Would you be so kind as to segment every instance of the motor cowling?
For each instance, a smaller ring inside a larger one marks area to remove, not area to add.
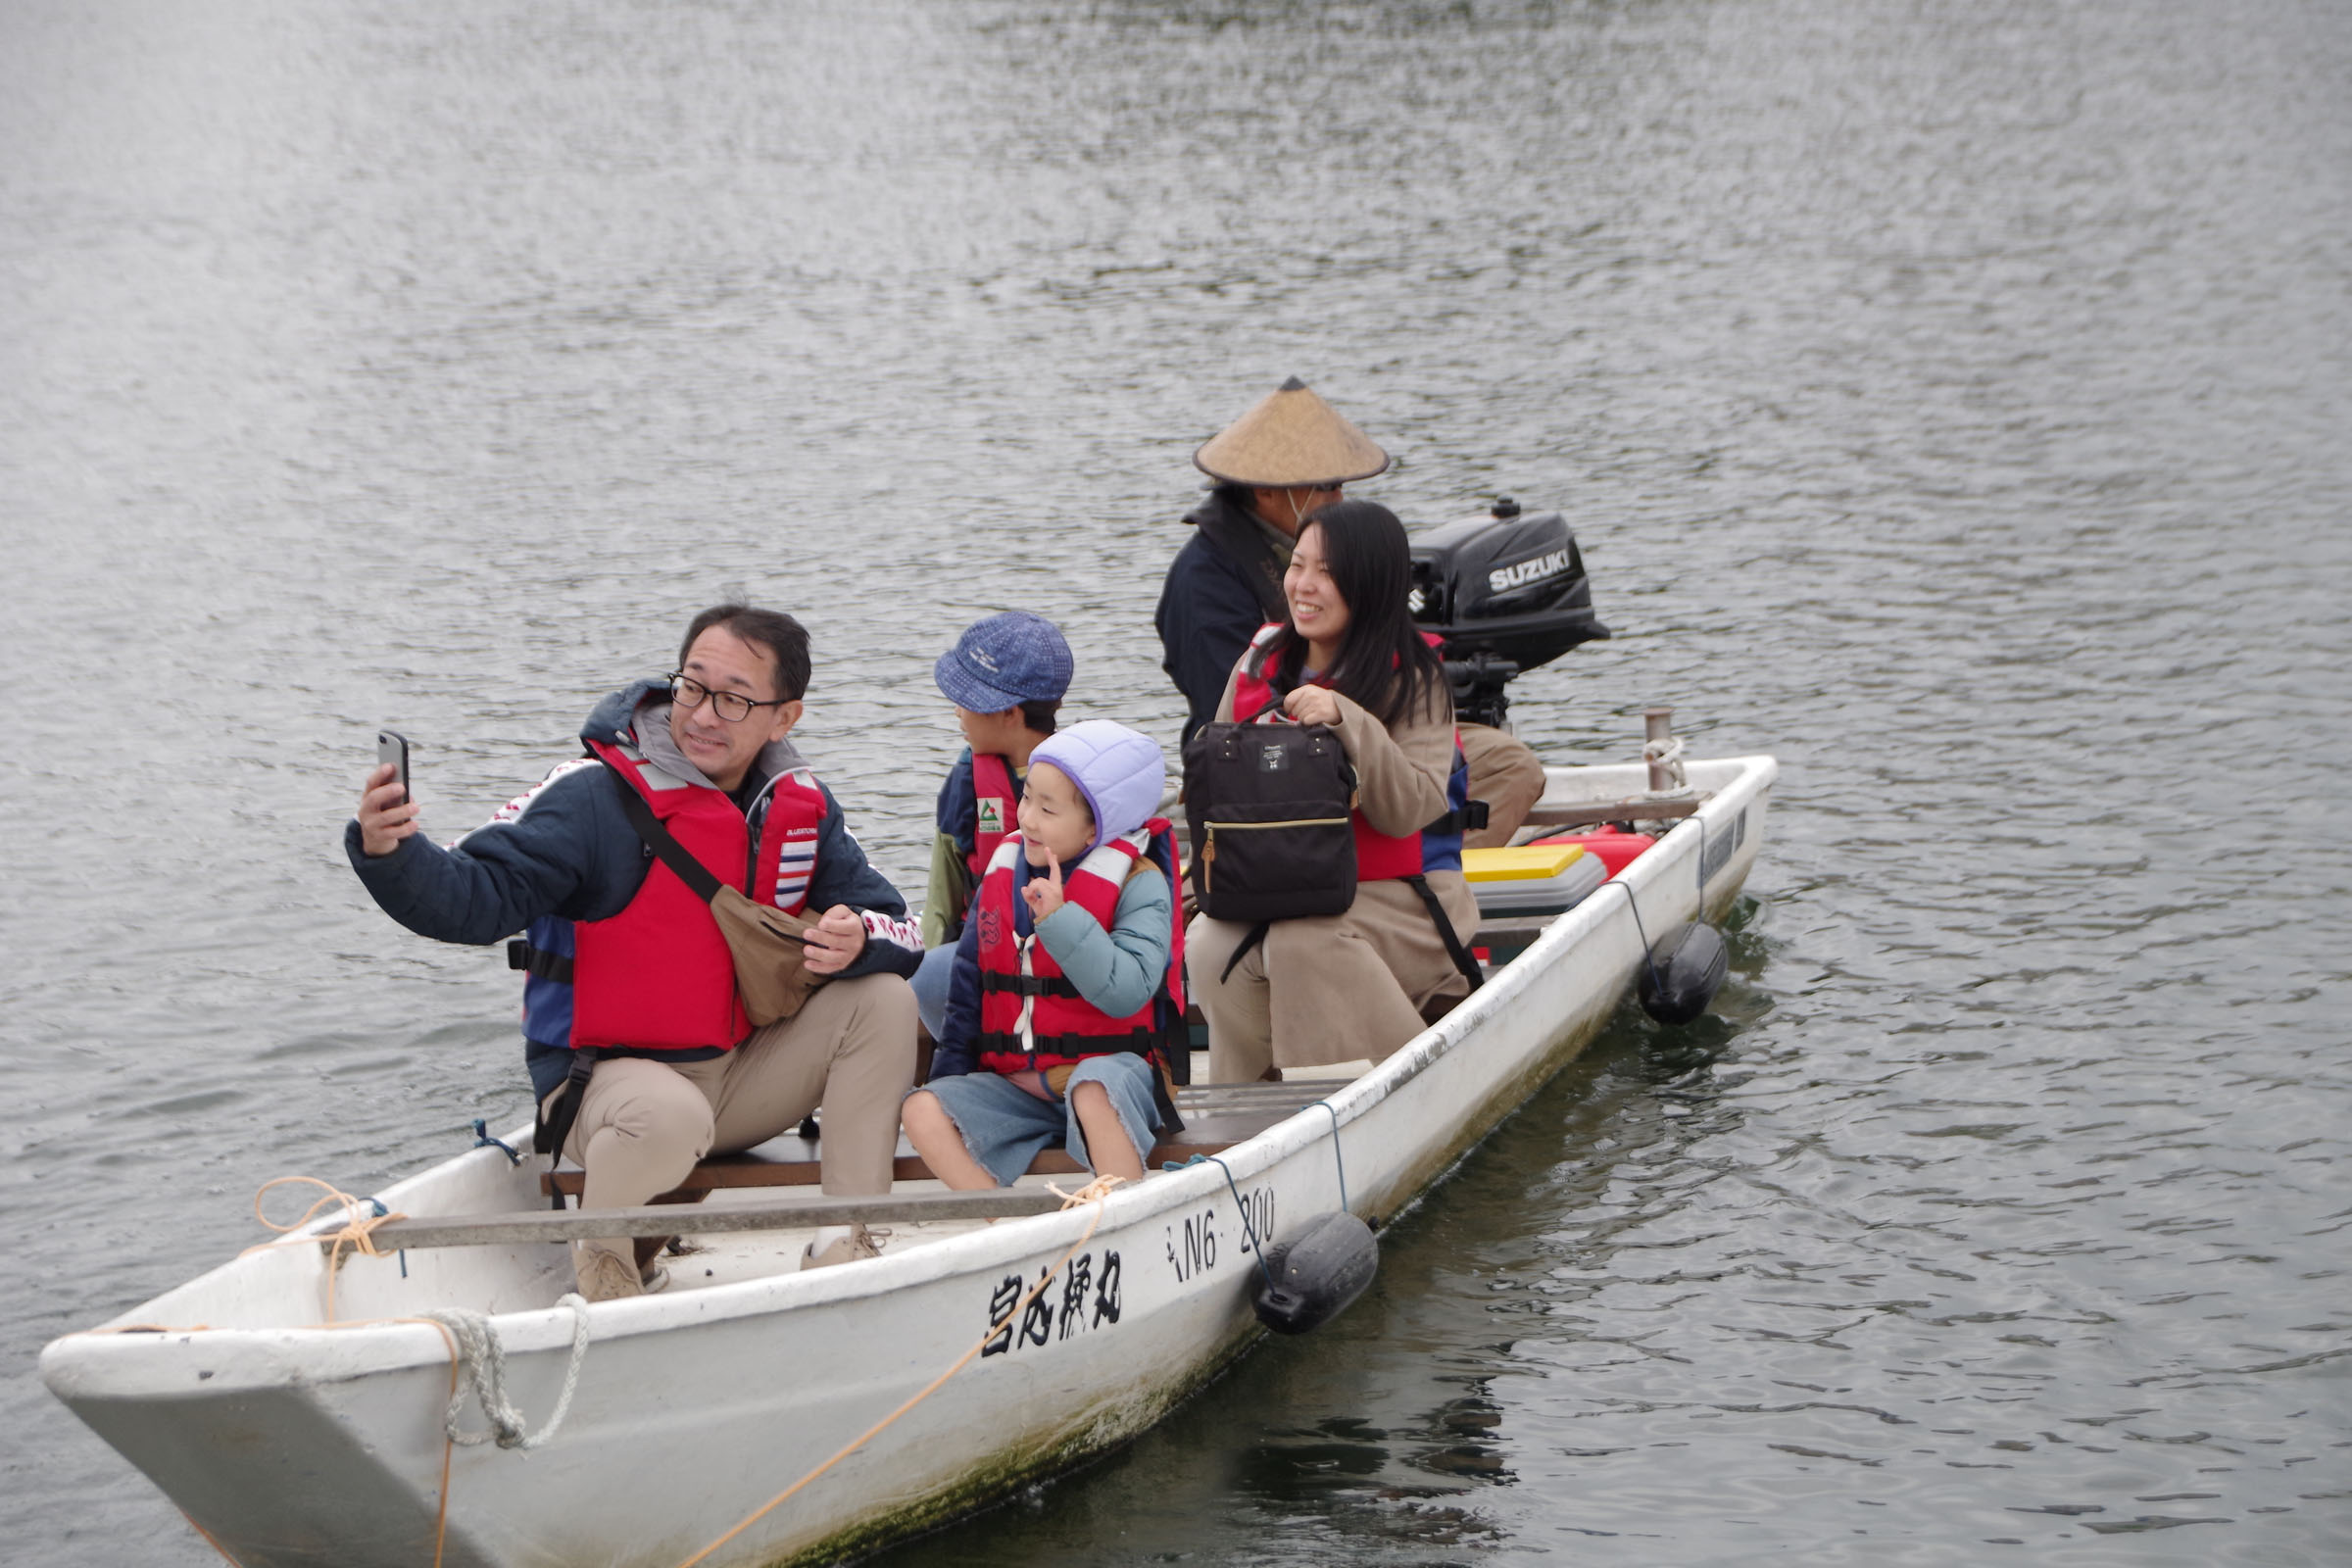
[[[1502,689],[1512,676],[1549,662],[1582,643],[1611,636],[1592,608],[1590,583],[1575,540],[1560,513],[1522,514],[1517,504],[1504,497],[1490,512],[1429,529],[1411,539],[1408,609],[1415,622],[1439,637],[1458,715],[1466,721],[1500,725],[1508,705]]]

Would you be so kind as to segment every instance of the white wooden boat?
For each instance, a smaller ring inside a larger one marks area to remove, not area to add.
[[[1677,922],[1725,912],[1758,853],[1776,762],[1755,757],[1688,763],[1701,805],[1601,890],[1547,923],[1467,1002],[1374,1070],[1285,1093],[1297,1110],[1221,1155],[1074,1207],[986,1225],[968,1217],[904,1224],[881,1258],[808,1273],[792,1272],[806,1229],[731,1231],[672,1265],[680,1283],[665,1293],[587,1306],[575,1395],[558,1433],[536,1450],[447,1445],[443,1424],[454,1382],[450,1341],[414,1313],[450,1306],[484,1313],[504,1352],[508,1396],[531,1424],[545,1425],[574,1361],[567,1252],[551,1239],[429,1247],[331,1262],[316,1239],[246,1254],[98,1328],[51,1343],[39,1362],[44,1382],[245,1568],[558,1565],[777,1564],[831,1560],[930,1526],[1137,1435],[1256,1339],[1250,1233],[1280,1240],[1341,1201],[1376,1225],[1395,1215],[1585,1046],[1626,995],[1643,958],[1634,908],[1652,942]],[[536,1167],[483,1147],[376,1195],[415,1223],[494,1214],[524,1230],[550,1222]],[[1647,784],[1641,764],[1551,769],[1544,808],[1626,800]],[[985,1339],[983,1352],[824,1473],[703,1557],[697,1554],[912,1397]],[[776,1200],[728,1191],[682,1217]]]

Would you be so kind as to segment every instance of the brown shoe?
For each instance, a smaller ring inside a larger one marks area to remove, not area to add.
[[[854,1226],[849,1236],[835,1240],[820,1252],[815,1250],[812,1243],[805,1247],[800,1266],[803,1271],[876,1257],[893,1234],[887,1229],[870,1230],[862,1226]]]
[[[634,1297],[644,1294],[640,1274],[629,1257],[592,1243],[577,1243],[573,1250],[575,1272],[579,1294],[590,1302]]]

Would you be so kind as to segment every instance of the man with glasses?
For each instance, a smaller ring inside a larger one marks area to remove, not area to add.
[[[580,732],[589,756],[568,762],[444,851],[418,835],[417,811],[387,765],[371,772],[345,841],[354,868],[381,907],[407,928],[436,940],[486,945],[526,929],[509,958],[523,969],[526,1059],[543,1114],[561,1093],[579,1097],[564,1151],[584,1168],[583,1208],[636,1205],[674,1188],[708,1152],[745,1150],[787,1130],[822,1104],[824,1191],[846,1197],[889,1192],[901,1102],[915,1070],[915,1006],[906,980],[920,962],[921,941],[896,889],[866,861],[837,804],[790,743],[810,670],[807,632],[789,615],[728,604],[702,612],[686,631],[677,671],[664,681],[642,681],[602,701]],[[736,991],[732,959],[708,906],[655,857],[631,810],[644,810],[719,879],[794,914],[819,910],[805,946],[805,967],[826,979],[792,1017],[753,1031]],[[667,1282],[624,1238],[574,1244],[580,1293],[592,1300],[639,1294]],[[803,1268],[875,1255],[879,1243],[860,1226],[821,1230],[804,1253]],[[592,1061],[584,1086],[566,1081]]]

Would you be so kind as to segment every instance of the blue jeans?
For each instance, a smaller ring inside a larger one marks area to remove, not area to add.
[[[956,1125],[969,1152],[1003,1187],[1012,1185],[1041,1152],[1059,1136],[1074,1159],[1094,1171],[1076,1111],[1067,1098],[1040,1099],[997,1073],[984,1069],[933,1081],[920,1090],[934,1095]],[[1073,1071],[1066,1090],[1088,1081],[1102,1084],[1140,1160],[1148,1160],[1157,1120],[1152,1094],[1153,1069],[1149,1059],[1129,1052],[1085,1058]]]

